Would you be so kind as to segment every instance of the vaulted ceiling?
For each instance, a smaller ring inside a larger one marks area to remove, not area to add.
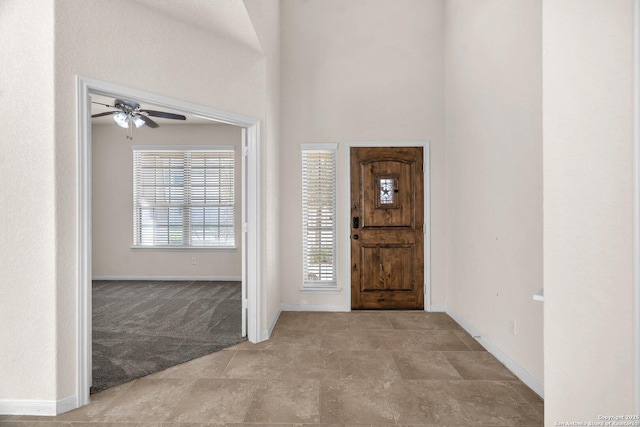
[[[164,0],[134,0],[138,3],[160,12],[186,24],[200,29],[221,38],[232,39],[254,50],[261,51],[261,46],[246,8],[244,2],[235,0],[192,0],[188,2]]]

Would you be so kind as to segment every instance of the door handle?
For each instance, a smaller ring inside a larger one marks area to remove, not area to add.
[[[359,227],[359,217],[355,216],[357,217],[353,217],[352,223],[352,227],[355,229],[358,229]]]
[[[353,239],[356,240],[360,239],[359,238],[359,236],[360,235],[357,234],[353,235]]]

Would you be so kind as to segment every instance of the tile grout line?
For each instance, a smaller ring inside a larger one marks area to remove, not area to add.
[[[391,403],[387,389],[385,381],[381,381],[385,397],[385,401],[386,401],[388,405],[394,420],[394,424],[398,425],[399,423],[399,416],[397,416],[392,404]]]
[[[219,350],[222,351],[232,351],[233,353],[234,354],[230,357],[222,371],[221,371],[216,378],[218,379],[222,379],[222,375],[226,372],[226,370],[230,364],[233,359],[234,359],[236,355],[238,350]]]
[[[523,401],[533,409],[535,413],[539,413],[539,411],[537,407],[536,407],[524,396],[514,387],[511,385],[511,381],[506,380],[503,382],[507,383],[507,386],[523,399]],[[543,408],[542,415],[544,418],[544,410]],[[544,406],[544,401],[542,398],[543,404]]]
[[[249,410],[251,406],[255,401],[257,396],[256,396],[258,388],[264,383],[270,380],[266,380],[262,379],[263,380],[256,380],[253,391],[252,390],[251,400],[249,403],[246,407],[243,415],[241,419],[240,423],[244,423],[246,422],[246,418],[249,412]],[[228,424],[230,423],[226,423],[224,424]]]
[[[387,383],[390,383],[392,380],[387,381],[381,380],[382,385],[385,399],[388,405],[392,415],[394,419],[394,424],[398,425],[399,423],[399,415],[397,416],[390,399],[387,390]],[[402,375],[399,370],[395,361],[395,359],[392,355],[392,359],[394,363],[400,374],[400,380],[398,381],[403,381]]]
[[[164,420],[160,421],[160,423],[165,423],[170,422],[169,419],[188,395],[193,388],[200,380],[201,379],[193,379],[192,378],[190,386],[186,388],[184,393],[174,408],[167,416]]]

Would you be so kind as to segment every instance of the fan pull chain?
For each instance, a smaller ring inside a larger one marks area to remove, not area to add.
[[[129,116],[128,119],[127,138],[129,140],[133,140],[133,130],[134,124],[131,116]]]

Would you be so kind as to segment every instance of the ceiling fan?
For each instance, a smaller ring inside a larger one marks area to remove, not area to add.
[[[104,106],[114,110],[102,113],[95,114],[91,116],[93,118],[110,115],[112,115],[115,123],[121,127],[127,129],[127,139],[133,139],[133,128],[139,128],[145,124],[151,128],[156,128],[160,126],[153,120],[149,117],[155,117],[167,119],[182,120],[186,120],[186,116],[177,114],[153,110],[141,109],[139,104],[133,101],[119,99],[115,99],[113,105],[105,104],[92,101],[92,103]]]

